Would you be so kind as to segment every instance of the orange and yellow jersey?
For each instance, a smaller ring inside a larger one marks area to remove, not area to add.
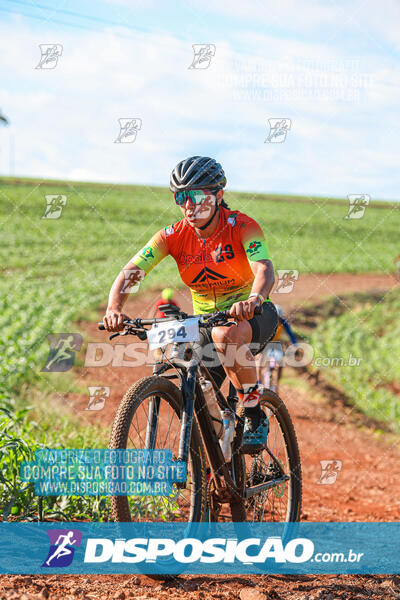
[[[164,258],[170,254],[176,261],[182,281],[190,288],[192,295],[194,314],[198,314],[229,309],[234,302],[247,299],[251,291],[254,275],[250,266],[250,262],[269,258],[265,237],[258,223],[243,213],[220,207],[217,230],[207,239],[200,238],[185,218],[158,231],[140,251],[132,258],[132,262],[142,269],[146,274]]]

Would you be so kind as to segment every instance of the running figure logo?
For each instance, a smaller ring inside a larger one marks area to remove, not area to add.
[[[269,134],[264,143],[282,143],[286,140],[287,133],[291,128],[291,119],[285,118],[279,119],[276,118],[272,119],[268,119],[270,130]]]
[[[338,475],[342,468],[342,461],[334,459],[332,460],[320,460],[321,470],[321,474],[317,484],[323,484],[328,485],[333,484],[336,482]]]
[[[363,217],[370,200],[370,196],[366,194],[350,194],[347,196],[349,201],[349,206],[348,211],[344,218],[349,219],[359,219]]]
[[[52,529],[47,531],[50,542],[50,547],[47,558],[41,566],[47,568],[49,567],[56,568],[69,566],[73,560],[75,548],[80,546],[81,542],[82,534],[81,530],[69,529]]]
[[[142,120],[139,118],[119,118],[120,131],[114,143],[132,143],[136,140],[137,132],[141,129],[142,125]]]
[[[121,294],[130,293],[135,293],[139,290],[141,282],[145,275],[144,271],[138,272],[138,270],[128,269],[123,269],[125,281],[124,285],[120,292]]]
[[[44,214],[41,218],[44,219],[58,219],[61,215],[63,208],[66,204],[67,198],[65,195],[45,195],[46,202],[46,206]]]
[[[192,46],[194,54],[193,60],[191,64],[188,68],[191,69],[207,69],[210,65],[212,57],[215,56],[216,48],[215,44],[193,44]]]
[[[59,333],[61,334],[49,335],[47,336],[50,344],[49,356],[45,365],[41,371],[44,372],[64,372],[69,370],[74,364],[75,352],[80,350],[82,343],[82,336],[79,334]]]
[[[293,289],[294,285],[298,278],[299,274],[297,270],[277,270],[278,276],[278,280],[277,285],[273,293],[290,293]]]
[[[63,47],[61,44],[40,44],[39,46],[41,53],[41,57],[38,65],[34,68],[39,69],[54,69],[57,65],[59,57],[62,55]]]

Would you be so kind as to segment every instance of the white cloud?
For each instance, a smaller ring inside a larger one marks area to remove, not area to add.
[[[16,136],[16,173],[76,179],[167,184],[170,170],[179,159],[192,154],[211,154],[223,161],[231,187],[241,189],[336,195],[351,193],[354,188],[373,187],[371,195],[397,196],[398,186],[398,136],[391,135],[399,101],[400,76],[377,54],[368,63],[372,79],[359,85],[360,96],[353,102],[339,99],[334,93],[344,84],[336,76],[333,64],[349,57],[345,47],[275,37],[270,34],[254,36],[251,31],[231,32],[238,45],[222,40],[208,70],[188,70],[193,55],[191,45],[167,33],[138,33],[126,38],[111,30],[102,33],[50,31],[44,40],[19,20],[0,26],[0,51],[2,55],[2,108],[12,121]],[[51,40],[63,44],[64,51],[55,70],[35,70],[39,57],[38,44]],[[289,117],[293,123],[285,144],[263,144],[268,132],[267,121],[271,117]],[[118,132],[118,118],[137,117],[142,119],[142,127],[134,144],[113,144]],[[320,6],[307,28],[330,18],[330,8]],[[244,9],[236,4],[234,10],[238,17]],[[300,26],[311,10],[307,9],[301,17]],[[273,3],[272,9],[279,15],[280,5]],[[332,89],[324,87],[327,73]],[[350,87],[351,70],[344,83]],[[247,52],[239,51],[247,43]]]
[[[267,26],[268,31],[282,31],[282,40],[290,45],[293,37],[302,39],[314,32],[319,38],[323,32],[325,48],[329,46],[331,42],[346,35],[353,39],[355,43],[359,40],[370,45],[372,52],[382,48],[383,44],[389,44],[398,50],[400,46],[398,27],[400,20],[400,4],[395,0],[383,0],[378,4],[364,0],[338,0],[329,3],[319,0],[308,0],[304,3],[297,0],[269,0],[267,4],[261,0],[248,0],[244,2],[231,2],[231,0],[189,0],[194,12],[200,14],[204,12],[218,15],[222,18],[228,18],[230,25],[235,19],[240,26],[246,28],[250,25],[254,28],[261,24]]]
[[[212,0],[189,0],[194,10],[215,12],[223,15],[235,18],[243,22],[264,23],[270,26],[279,27],[283,29],[294,29],[299,32],[316,28],[323,24],[331,23],[337,13],[336,4],[330,4],[309,0],[301,5],[295,0],[269,0],[267,4],[259,0],[248,0],[244,2],[232,2],[228,0],[220,0],[216,2]]]

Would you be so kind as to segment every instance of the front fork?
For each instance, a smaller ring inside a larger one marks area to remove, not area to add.
[[[186,377],[180,370],[181,386],[184,403],[183,413],[181,416],[181,425],[180,432],[178,456],[175,460],[187,462],[188,460],[194,412],[194,403],[196,376],[198,362],[194,359],[187,361],[179,359],[174,359],[174,365],[184,367],[187,371]],[[146,429],[145,449],[154,449],[157,435],[158,419],[160,404],[160,397],[156,396],[151,398],[149,405],[149,410]],[[153,371],[154,375],[161,375],[165,368],[163,363],[157,363]]]
[[[149,409],[146,430],[145,449],[155,449],[155,446],[157,435],[158,418],[160,405],[160,396],[155,396],[150,399],[149,404]]]
[[[197,417],[200,430],[211,471],[211,476],[214,481],[218,496],[225,501],[229,501],[232,497],[240,502],[242,495],[231,476],[228,466],[225,462],[220,445],[213,426],[208,410],[201,410],[204,406],[205,401],[203,398],[203,404],[198,407]],[[177,460],[187,463],[189,455],[191,437],[194,414],[198,361],[194,358],[189,361],[176,358],[170,361],[179,371],[182,392],[184,403],[183,412],[181,416],[181,423],[178,455]],[[149,412],[146,431],[146,448],[154,449],[157,432],[158,417],[160,404],[160,398],[156,396],[149,404]],[[154,375],[160,375],[170,367],[165,363],[156,363],[153,370]],[[206,443],[212,435],[215,443]],[[176,483],[180,487],[185,487],[184,483]],[[232,401],[235,391],[232,386]],[[197,392],[201,394],[201,387]]]

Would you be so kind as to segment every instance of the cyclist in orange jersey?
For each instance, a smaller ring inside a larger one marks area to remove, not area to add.
[[[223,198],[226,179],[223,167],[212,158],[195,156],[180,162],[171,173],[170,188],[183,216],[181,220],[158,231],[127,264],[115,280],[110,292],[107,310],[103,320],[107,331],[119,331],[123,329],[123,319],[130,318],[121,311],[129,293],[123,293],[125,278],[124,271],[129,271],[140,282],[166,255],[171,255],[176,261],[182,280],[191,290],[194,313],[198,314],[227,309],[237,322],[235,327],[220,326],[200,331],[200,341],[192,346],[209,370],[217,385],[221,385],[226,375],[234,385],[245,409],[245,424],[242,451],[252,453],[265,446],[268,432],[268,421],[259,403],[259,385],[254,357],[273,336],[278,324],[278,315],[269,295],[274,283],[274,273],[262,229],[252,218],[241,212],[230,210]],[[262,314],[254,316],[255,306],[262,306]],[[226,352],[228,346],[235,351],[232,365],[232,352]]]

